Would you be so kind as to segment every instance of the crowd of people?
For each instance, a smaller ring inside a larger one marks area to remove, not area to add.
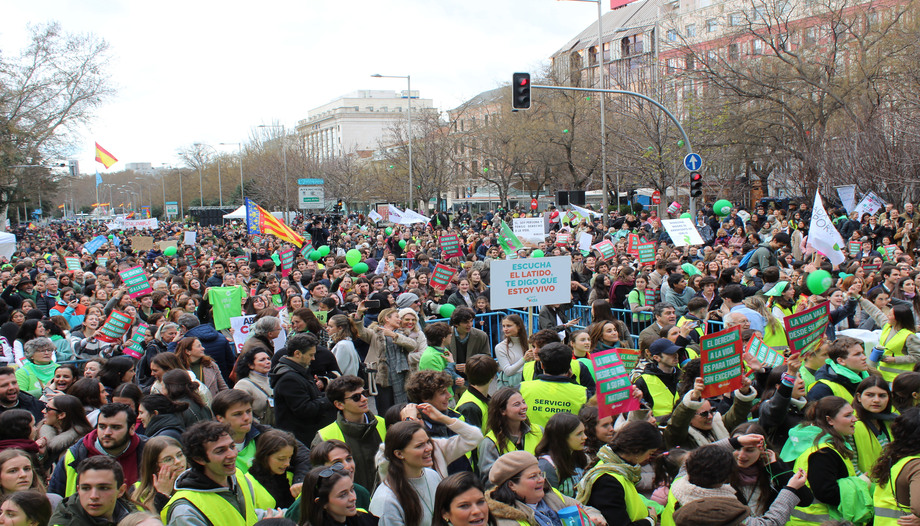
[[[732,210],[721,215],[706,207],[693,219],[704,244],[676,248],[654,210],[594,217],[549,209],[546,239],[515,251],[504,226],[525,211],[438,213],[426,225],[375,223],[361,215],[305,217],[291,226],[306,238],[304,248],[271,236],[252,236],[238,223],[212,227],[167,222],[149,231],[109,230],[104,224],[59,222],[17,230],[17,252],[0,267],[0,526],[152,526],[501,525],[563,526],[920,524],[920,310],[914,207],[910,203],[859,217],[834,208],[828,211],[847,245],[845,263],[834,265],[808,244],[810,210],[806,204],[785,209]],[[490,308],[490,267],[495,260],[541,256],[571,257],[571,303],[540,306],[533,316]],[[757,337],[784,359],[773,367],[745,352],[740,389],[706,398],[700,344],[708,334],[737,326],[745,343]],[[629,375],[638,410],[608,415],[592,355],[611,348],[640,354]],[[830,305],[824,337],[802,352],[792,352],[783,319],[826,302]],[[577,241],[587,233],[593,244],[611,240],[614,254],[581,250]],[[633,240],[656,243],[655,261],[640,263]],[[457,235],[462,257],[446,257],[439,242],[443,235]],[[140,266],[150,287],[126,283],[120,272]],[[434,278],[436,264],[455,270],[446,286]],[[809,276],[829,272],[831,285],[816,291]],[[107,240],[92,252],[86,246],[100,235]],[[187,231],[197,232],[194,244],[184,244]]]

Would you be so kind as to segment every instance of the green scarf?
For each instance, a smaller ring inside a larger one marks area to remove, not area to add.
[[[604,445],[599,451],[597,455],[598,463],[593,467],[587,471],[579,482],[577,486],[576,500],[584,504],[588,502],[594,484],[600,476],[611,474],[618,474],[623,476],[630,482],[634,484],[640,481],[641,475],[641,467],[629,463],[621,458],[610,449],[609,445]]]
[[[842,365],[841,365],[830,359],[826,359],[825,363],[836,373],[856,384],[867,378],[869,376],[868,372],[864,371],[860,373],[855,372]]]
[[[52,362],[42,365],[37,364],[29,360],[25,360],[22,366],[29,371],[31,375],[37,378],[41,384],[42,390],[52,379],[53,381],[55,371],[59,364]],[[28,386],[26,387],[30,388],[33,386]]]

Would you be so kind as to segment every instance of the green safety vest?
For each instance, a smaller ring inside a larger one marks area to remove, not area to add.
[[[777,330],[773,329],[771,325],[768,324],[765,328],[763,342],[768,346],[781,353],[789,348],[788,340],[785,332],[781,329]]]
[[[319,430],[319,436],[324,441],[336,439],[345,442],[345,438],[341,428],[336,421]],[[386,427],[385,420],[379,416],[375,416],[376,420],[376,429],[382,443],[385,439],[386,433]]]
[[[890,324],[886,324],[882,331],[879,342],[884,342],[885,356],[895,357],[904,354],[903,349],[907,338],[914,333],[907,329],[901,329],[894,335],[890,337],[891,329]],[[912,372],[914,364],[910,363],[897,364],[880,362],[877,367],[882,376],[889,384],[893,381],[895,377],[904,372]]]
[[[828,386],[832,390],[833,396],[837,396],[844,399],[851,405],[855,396],[840,384],[826,379],[822,379],[813,383],[806,388],[806,393],[812,389],[816,384],[821,383]]]
[[[480,410],[482,415],[481,422],[481,429],[484,435],[487,431],[488,405],[480,399],[472,394],[470,390],[466,389],[458,401],[456,406],[457,410],[465,404],[470,403],[474,404]]]
[[[530,431],[523,436],[523,450],[535,454],[535,449],[542,437],[542,429],[536,426],[532,426]],[[498,447],[497,438],[493,430],[485,434],[485,438],[491,440],[496,446],[501,456],[502,447]],[[517,448],[510,440],[506,439],[504,449],[505,453],[517,450]]]
[[[183,499],[189,502],[202,513],[213,526],[253,526],[258,520],[255,509],[273,509],[275,505],[274,500],[262,486],[249,475],[238,470],[236,474],[236,482],[242,485],[244,500],[245,514],[243,515],[220,494],[206,491],[179,490],[174,493],[161,512],[161,517],[164,524],[169,524],[169,513],[172,507],[178,500]]]
[[[534,380],[536,375],[535,372],[535,361],[532,361],[525,363],[523,370],[523,380]],[[570,369],[577,383],[581,384],[580,376],[581,370],[580,363],[577,359],[572,359]]]
[[[855,433],[854,437],[857,454],[857,463],[861,472],[865,473],[869,473],[881,454],[882,449],[882,445],[877,438],[862,421],[857,421],[855,427]],[[878,423],[888,428],[890,434],[890,423],[882,421],[878,421]]]
[[[831,520],[829,513],[829,506],[826,504],[814,499],[811,505],[804,507],[797,507],[793,510],[790,518],[786,526],[817,526],[826,521]],[[808,459],[810,455],[823,448],[831,448],[835,453],[839,454],[831,444],[826,443],[818,446],[813,446],[799,456],[794,463],[793,471],[796,472],[800,469],[807,471],[808,463]],[[855,471],[850,460],[841,455],[839,456],[847,468],[848,476],[856,476]],[[810,489],[810,484],[806,480],[806,484]]]
[[[802,366],[799,370],[799,374],[803,380],[806,391],[807,392],[812,386],[816,381],[814,374],[809,371],[806,367]]]
[[[630,521],[634,522],[642,519],[648,517],[649,513],[648,507],[636,489],[634,484],[628,481],[622,474],[616,473],[608,473],[616,479],[617,479],[623,488],[627,513],[629,517]]]
[[[247,474],[252,465],[256,451],[256,439],[251,439],[238,454],[236,461],[236,465],[239,470]]]
[[[910,507],[903,507],[898,503],[895,495],[896,481],[902,469],[911,461],[916,459],[920,459],[920,455],[915,455],[902,458],[891,467],[889,482],[886,484],[877,486],[873,495],[875,519],[873,524],[876,526],[896,526],[898,518],[912,514]]]
[[[654,375],[650,374],[643,374],[639,376],[644,379],[646,385],[652,398],[652,412],[653,416],[658,417],[664,416],[672,413],[675,406],[679,400],[679,396],[676,391],[672,392],[661,379]]]
[[[544,427],[549,420],[554,414],[562,412],[577,414],[587,400],[587,392],[584,386],[572,383],[537,380],[529,380],[521,383],[520,392],[528,407],[528,417],[532,425]]]

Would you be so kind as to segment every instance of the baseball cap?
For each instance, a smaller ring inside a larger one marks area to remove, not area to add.
[[[651,355],[664,354],[676,354],[681,348],[666,338],[660,338],[651,344],[649,348],[649,352]]]

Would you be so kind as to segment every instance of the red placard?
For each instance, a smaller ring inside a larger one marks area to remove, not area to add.
[[[442,292],[447,288],[452,278],[458,271],[454,268],[443,265],[439,263],[435,266],[428,284],[433,288]]]
[[[630,232],[627,236],[627,254],[634,255],[638,255],[638,249],[639,239],[638,235]]]
[[[591,353],[591,359],[594,365],[596,377],[596,396],[598,404],[598,418],[604,418],[639,409],[640,400],[633,396],[633,387],[629,379],[629,373],[618,353],[619,349],[610,349],[603,351]]]
[[[705,385],[702,396],[706,398],[714,397],[741,388],[743,372],[741,326],[736,326],[713,334],[703,336],[700,341],[701,375]]]
[[[462,257],[463,255],[461,250],[459,237],[455,234],[448,234],[440,237],[439,243],[443,253],[443,257],[447,259],[454,257]]]

